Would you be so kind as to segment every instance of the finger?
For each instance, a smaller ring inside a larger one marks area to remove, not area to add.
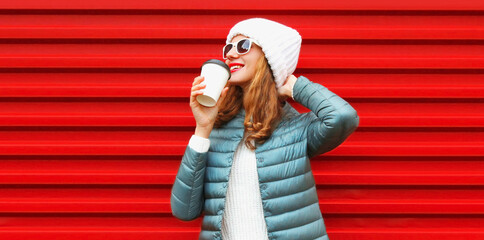
[[[202,80],[203,82],[204,77],[200,76],[199,76],[195,78],[191,89],[190,102],[194,102],[195,101],[195,97],[199,95],[203,94],[203,92],[196,92],[203,88],[204,88],[205,84],[200,84]]]
[[[229,89],[229,87],[225,87],[222,91],[221,95],[221,99],[224,100],[226,96]]]
[[[203,95],[203,91],[199,90],[195,90],[197,91],[192,91],[191,93],[191,97],[195,97],[199,95]]]
[[[191,91],[195,91],[197,90],[204,89],[206,86],[206,84],[202,83],[197,85],[196,85],[191,88]]]
[[[203,95],[203,92],[199,91],[195,91],[191,93],[190,98],[190,105],[195,106],[201,106],[197,100],[196,101],[197,96],[202,95]]]
[[[222,91],[221,96],[219,99],[217,103],[217,106],[218,108],[225,98],[229,89],[229,87],[225,87]]]
[[[203,76],[199,76],[195,78],[193,83],[192,86],[198,85],[200,83],[204,80],[204,77]]]

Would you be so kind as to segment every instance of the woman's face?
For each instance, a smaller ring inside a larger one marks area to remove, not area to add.
[[[239,55],[236,50],[236,47],[233,47],[227,55],[227,60],[224,62],[231,68],[231,77],[229,80],[229,84],[237,85],[243,87],[252,80],[255,75],[257,68],[257,63],[259,58],[263,56],[262,48],[253,43],[249,52],[243,55]],[[247,37],[242,35],[238,35],[233,38],[231,42],[235,43],[242,39],[247,38]]]

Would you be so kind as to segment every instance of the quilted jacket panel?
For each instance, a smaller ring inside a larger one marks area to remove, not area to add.
[[[293,240],[328,239],[320,208],[314,179],[310,165],[309,158],[331,150],[339,145],[357,128],[359,121],[357,113],[347,102],[324,87],[300,76],[293,89],[294,99],[312,111],[301,115],[287,101],[283,109],[283,118],[269,139],[263,145],[257,145],[256,154],[259,183],[265,219],[267,226],[269,239]],[[229,176],[235,150],[243,137],[245,111],[241,110],[235,118],[220,128],[213,129],[210,136],[210,150],[205,153],[199,153],[187,146],[172,190],[171,201],[172,212],[175,217],[184,220],[193,220],[203,214],[202,228],[199,239],[221,239],[221,225]]]

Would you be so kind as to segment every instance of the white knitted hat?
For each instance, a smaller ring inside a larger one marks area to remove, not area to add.
[[[295,71],[297,64],[302,40],[300,35],[296,30],[282,24],[269,20],[261,18],[251,18],[237,23],[230,31],[227,37],[226,44],[230,43],[233,38],[238,35],[243,35],[256,40],[262,49],[273,73],[277,89],[284,84],[287,77],[291,75]]]

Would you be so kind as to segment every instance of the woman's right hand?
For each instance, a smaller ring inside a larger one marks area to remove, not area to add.
[[[200,104],[196,99],[197,96],[203,94],[203,89],[207,86],[203,83],[204,77],[200,76],[195,78],[191,88],[190,105],[193,115],[196,121],[196,126],[195,135],[206,138],[208,138],[213,127],[217,116],[220,105],[228,91],[228,87],[225,87],[222,91],[221,95],[217,103],[214,107],[206,107]]]

